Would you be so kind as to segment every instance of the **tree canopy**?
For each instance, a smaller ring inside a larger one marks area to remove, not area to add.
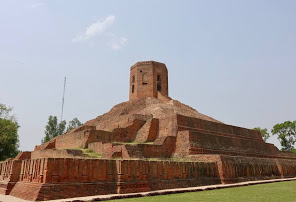
[[[296,142],[296,121],[290,122],[292,121],[285,121],[284,123],[280,123],[275,125],[274,126],[271,132],[272,132],[273,135],[277,135],[278,136],[277,139],[279,139],[282,147],[283,152],[284,151],[293,151],[295,142]]]
[[[264,129],[259,127],[256,127],[252,129],[259,131],[260,131],[263,139],[265,142],[270,136],[270,134],[269,134],[267,129],[265,127]]]
[[[61,121],[59,124],[56,116],[52,116],[50,115],[48,119],[48,122],[45,128],[45,136],[43,140],[42,139],[42,143],[48,142],[48,141],[57,136],[64,134],[66,126],[66,121]]]
[[[18,151],[19,146],[19,142],[18,131],[19,126],[14,116],[9,114],[12,110],[12,108],[8,107],[7,108],[4,104],[0,104],[0,161],[4,160],[8,158],[12,158],[16,156],[18,154],[19,150]]]
[[[71,130],[80,126],[83,125],[78,119],[79,118],[74,118],[73,120],[69,121],[67,129],[67,132],[71,131]]]
[[[66,121],[64,120],[59,123],[58,124],[58,120],[56,116],[49,116],[47,125],[45,127],[45,136],[42,141],[42,143],[48,142],[49,141],[53,138],[57,136],[61,135],[65,133],[66,125]],[[67,132],[82,125],[82,123],[77,119],[79,118],[74,118],[73,120],[69,121],[69,123],[66,132]]]

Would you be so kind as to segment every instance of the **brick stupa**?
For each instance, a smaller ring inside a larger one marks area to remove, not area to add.
[[[137,63],[130,68],[130,86],[129,101],[121,103],[113,107],[109,112],[87,122],[82,126],[55,138],[48,142],[35,147],[34,151],[20,153],[16,158],[0,163],[0,193],[12,195],[26,200],[47,200],[86,196],[109,194],[130,193],[165,189],[191,187],[205,185],[231,183],[244,181],[296,177],[296,158],[292,153],[279,151],[273,144],[265,143],[259,131],[228,125],[203,114],[188,106],[170,98],[168,94],[168,72],[165,64],[151,61]],[[95,152],[90,154],[84,151],[91,150]]]

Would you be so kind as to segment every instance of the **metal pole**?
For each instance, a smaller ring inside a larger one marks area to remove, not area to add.
[[[61,121],[63,120],[63,116],[64,102],[65,91],[66,81],[66,76],[64,79],[64,87],[63,92],[62,105],[61,118],[60,122]]]

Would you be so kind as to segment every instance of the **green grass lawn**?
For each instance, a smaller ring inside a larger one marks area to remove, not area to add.
[[[125,199],[113,200],[111,201],[116,202],[161,202],[165,201],[174,202],[200,201],[204,202],[211,201],[232,201],[236,202],[240,201],[245,202],[253,201],[276,202],[289,202],[293,201],[296,202],[296,181],[290,181],[288,182],[281,182],[240,187],[234,188],[229,188],[213,190],[197,192],[192,192],[186,193],[165,195],[145,197]]]

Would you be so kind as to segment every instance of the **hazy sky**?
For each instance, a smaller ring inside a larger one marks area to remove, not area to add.
[[[19,131],[21,150],[32,150],[36,144],[40,144],[49,115],[55,115],[60,117],[64,76],[67,77],[64,114],[64,118],[68,121],[75,117],[84,122],[108,111],[116,104],[128,100],[129,82],[129,67],[138,61],[153,60],[165,63],[169,72],[169,96],[191,106],[200,112],[228,124],[249,128],[260,126],[270,131],[273,125],[288,120],[296,120],[296,1],[278,0],[246,0],[174,1],[109,1],[59,1],[26,1],[0,0],[0,102],[12,107],[21,127]],[[279,145],[276,136],[267,141]]]

